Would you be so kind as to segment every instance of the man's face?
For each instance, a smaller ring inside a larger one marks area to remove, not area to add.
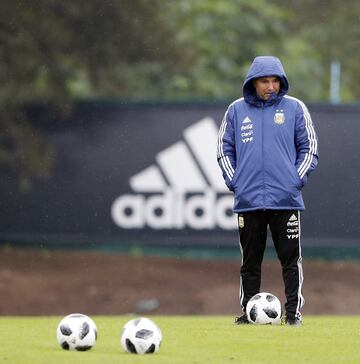
[[[263,77],[255,79],[253,83],[257,94],[261,99],[268,100],[273,93],[278,94],[280,90],[280,79],[277,77],[269,76],[271,77]]]

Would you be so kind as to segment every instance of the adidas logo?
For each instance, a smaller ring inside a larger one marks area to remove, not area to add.
[[[252,122],[250,118],[248,117],[246,117],[242,122],[242,124],[251,123]]]
[[[289,221],[293,221],[297,220],[297,216],[295,214],[291,214],[293,215],[289,218]]]
[[[183,134],[183,139],[155,155],[155,163],[136,174],[129,179],[129,184],[134,193],[119,196],[112,204],[111,213],[113,221],[121,228],[134,229],[149,227],[153,229],[180,229],[184,228],[199,229],[212,229],[219,228],[227,230],[236,229],[236,220],[232,212],[233,196],[228,191],[221,176],[221,172],[216,161],[216,148],[218,128],[214,120],[209,116],[184,129]]]
[[[292,214],[287,223],[288,228],[289,227],[298,226],[299,224],[299,222],[297,216],[294,214]]]

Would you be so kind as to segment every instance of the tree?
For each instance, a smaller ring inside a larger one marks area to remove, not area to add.
[[[180,63],[185,57],[186,51],[180,53],[178,45],[173,41],[175,31],[163,14],[167,7],[162,0],[141,0],[114,1],[104,0],[77,0],[69,2],[62,2],[55,0],[36,0],[31,2],[24,0],[2,0],[0,27],[0,104],[1,108],[0,121],[0,164],[20,177],[19,182],[23,188],[28,187],[32,178],[49,177],[55,150],[43,140],[36,129],[30,125],[23,109],[23,104],[37,102],[51,104],[56,113],[67,113],[71,111],[72,97],[105,94],[108,89],[116,95],[116,88],[122,89],[123,85],[115,83],[110,74],[123,69],[122,65],[138,67],[145,59],[148,64],[155,63],[165,68],[172,67],[174,62]]]
[[[288,12],[287,21],[283,22],[286,30],[286,39],[285,54],[289,62],[289,67],[295,76],[296,82],[296,93],[307,99],[323,102],[329,100],[330,66],[331,62],[336,61],[340,62],[342,71],[341,80],[342,102],[354,102],[360,98],[360,86],[358,82],[354,82],[358,77],[360,70],[358,59],[360,55],[360,36],[358,15],[360,11],[360,3],[355,0],[349,0],[340,5],[336,0],[275,0],[276,4]]]
[[[179,67],[170,74],[163,72],[162,77],[158,78],[158,90],[162,91],[161,97],[169,95],[184,99],[205,98],[209,100],[216,99],[227,99],[238,97],[241,92],[241,83],[247,69],[254,56],[262,52],[266,44],[272,44],[266,48],[272,51],[278,47],[281,34],[283,13],[282,9],[264,0],[203,0],[199,1],[184,0],[173,3],[170,9],[170,16],[175,23],[177,31],[177,39],[186,44],[190,48],[188,57],[192,58],[191,67],[186,69]]]

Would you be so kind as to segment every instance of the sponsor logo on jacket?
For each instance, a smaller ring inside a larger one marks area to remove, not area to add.
[[[243,125],[241,127],[241,139],[243,143],[253,142],[253,125],[251,119],[247,116],[242,122]]]

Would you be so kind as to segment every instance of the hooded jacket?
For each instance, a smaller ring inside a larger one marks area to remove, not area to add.
[[[222,171],[225,182],[229,189],[234,192],[234,212],[241,212],[262,209],[283,209],[304,210],[304,204],[301,192],[302,187],[306,184],[309,174],[316,168],[318,159],[317,137],[309,111],[303,102],[293,97],[287,95],[289,84],[283,66],[278,58],[270,56],[261,56],[255,58],[246,76],[243,86],[243,97],[231,103],[225,114],[219,130],[217,149],[217,160]],[[252,81],[258,78],[274,76],[280,78],[280,89],[278,94],[274,94],[267,100],[260,99],[257,95]]]

